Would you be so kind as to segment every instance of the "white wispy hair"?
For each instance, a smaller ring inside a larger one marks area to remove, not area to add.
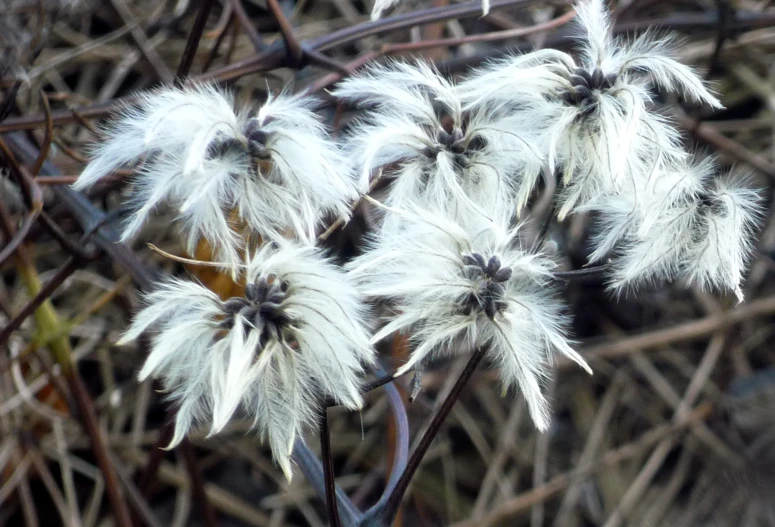
[[[657,185],[639,196],[641,203],[632,205],[637,212],[625,218],[624,206],[617,211],[611,206],[612,200],[600,208],[603,217],[607,217],[609,232],[600,236],[601,244],[593,257],[598,258],[614,245],[611,226],[616,226],[623,232],[617,241],[621,241],[619,253],[613,262],[614,269],[610,287],[617,292],[633,289],[653,281],[682,279],[703,289],[730,290],[742,301],[742,274],[753,250],[754,232],[761,216],[760,197],[758,191],[749,186],[746,177],[734,172],[720,177],[715,175],[717,168],[712,158],[668,167],[655,174]]]
[[[168,88],[141,96],[138,105],[129,108],[104,130],[105,140],[96,145],[93,158],[73,187],[85,189],[122,165],[145,158],[134,178],[134,188],[128,204],[133,214],[123,228],[122,241],[128,240],[139,231],[153,211],[164,202],[176,207],[185,232],[187,252],[193,253],[200,238],[204,238],[214,246],[218,258],[234,268],[239,265],[243,241],[233,221],[242,220],[261,236],[275,240],[288,228],[301,237],[312,238],[321,214],[331,211],[345,218],[349,213],[348,204],[356,195],[346,170],[346,162],[314,112],[315,99],[284,94],[269,99],[253,117],[248,110],[235,112],[232,96],[214,86],[193,85],[182,88]],[[238,217],[230,216],[235,209]]]
[[[541,171],[542,160],[528,133],[517,127],[518,122],[508,115],[486,109],[463,111],[456,86],[427,63],[419,62],[415,64],[392,62],[385,65],[377,65],[341,83],[333,95],[346,100],[359,102],[370,107],[365,116],[354,127],[347,141],[347,150],[359,173],[359,186],[362,193],[367,190],[373,174],[380,169],[385,169],[384,175],[392,179],[385,202],[388,206],[405,207],[420,203],[458,219],[471,213],[493,218],[507,210],[514,214],[524,205]]]
[[[748,185],[746,176],[732,175],[725,178],[714,180],[713,185],[708,190],[708,205],[700,209],[697,233],[693,243],[688,249],[685,264],[685,275],[690,284],[694,284],[703,289],[728,290],[734,293],[741,303],[744,299],[742,288],[743,273],[754,249],[754,232],[762,217],[759,192]]]
[[[376,0],[373,6],[371,14],[371,20],[374,21],[379,19],[384,11],[400,3],[402,0]],[[490,0],[481,0],[482,8],[482,14],[483,16],[488,14],[490,10]]]
[[[539,255],[521,250],[517,247],[518,229],[506,230],[493,223],[472,231],[471,235],[449,218],[414,209],[402,214],[401,229],[389,231],[372,240],[368,251],[349,264],[350,275],[365,295],[392,300],[395,311],[385,326],[371,338],[376,342],[399,330],[407,330],[414,347],[409,360],[395,374],[400,375],[421,364],[433,354],[454,354],[466,343],[471,347],[486,346],[488,356],[496,366],[506,388],[519,388],[524,395],[536,426],[545,431],[549,424],[548,404],[541,390],[541,383],[550,373],[550,361],[554,352],[559,352],[590,371],[585,361],[570,346],[565,336],[568,320],[562,303],[555,297],[551,282],[553,262]]]
[[[150,376],[161,378],[171,400],[178,404],[175,431],[170,447],[179,443],[195,423],[212,419],[211,435],[220,432],[240,405],[251,416],[262,440],[268,440],[274,458],[289,480],[292,473],[290,457],[294,441],[303,428],[316,420],[321,401],[329,398],[351,409],[358,409],[363,405],[360,390],[364,364],[373,362],[373,349],[369,342],[361,297],[342,270],[326,259],[319,249],[297,242],[286,241],[264,245],[246,263],[247,288],[244,296],[222,301],[215,294],[198,283],[172,278],[144,297],[146,306],[136,316],[120,343],[131,341],[150,328],[155,330],[151,343],[151,351],[139,375],[141,381]]]
[[[637,175],[632,178],[632,185],[619,192],[600,194],[576,210],[580,212],[597,212],[597,226],[591,240],[594,250],[589,257],[589,262],[599,262],[611,255],[619,244],[625,240],[644,235],[654,228],[654,223],[671,214],[671,209],[678,203],[687,199],[694,199],[702,193],[708,178],[716,170],[717,166],[713,157],[693,158],[687,156],[667,163],[651,160],[647,163],[640,162],[633,165],[632,173]]]
[[[631,177],[629,165],[642,156],[682,156],[678,133],[650,109],[654,85],[670,92],[680,92],[688,99],[720,109],[721,105],[693,69],[673,59],[675,44],[671,38],[646,33],[632,40],[614,37],[603,0],[584,0],[576,3],[581,57],[576,61],[572,56],[556,50],[543,50],[496,62],[459,86],[466,106],[507,107],[520,114],[525,124],[540,123],[542,149],[551,171],[560,166],[566,187],[574,180],[583,179],[565,192],[558,216],[562,219],[580,205],[602,193],[621,190]]]

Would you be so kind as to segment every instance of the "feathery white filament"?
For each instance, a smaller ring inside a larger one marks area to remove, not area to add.
[[[730,290],[737,296],[739,303],[744,300],[742,288],[743,271],[753,252],[754,231],[761,218],[760,194],[746,184],[746,178],[738,175],[733,175],[723,179],[717,179],[708,191],[710,204],[703,210],[697,225],[698,231],[693,244],[689,247],[685,270],[688,281],[704,289]]]

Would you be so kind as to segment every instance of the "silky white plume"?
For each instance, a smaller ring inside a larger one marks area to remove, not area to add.
[[[653,175],[654,184],[638,195],[639,202],[626,205],[622,197],[613,197],[601,203],[599,210],[605,221],[603,232],[598,238],[600,244],[593,257],[598,259],[618,242],[621,246],[613,262],[614,269],[611,287],[617,291],[632,289],[656,280],[673,280],[683,278],[703,289],[730,290],[742,301],[743,295],[741,286],[744,268],[753,250],[754,231],[761,215],[758,192],[746,185],[746,178],[733,174],[723,177],[715,176],[716,166],[711,158],[698,162],[689,162],[661,169]]]
[[[354,128],[347,142],[348,151],[360,174],[359,185],[362,192],[367,191],[371,179],[379,169],[390,182],[385,203],[389,206],[403,207],[419,204],[442,212],[459,221],[472,214],[491,218],[502,216],[505,211],[513,215],[524,205],[540,173],[542,160],[531,140],[529,128],[520,129],[512,116],[485,110],[464,111],[455,85],[424,62],[415,64],[397,63],[374,67],[342,83],[333,94],[343,99],[359,102],[369,107],[365,116]]]
[[[675,205],[687,199],[693,199],[702,193],[707,181],[716,169],[716,165],[712,157],[696,161],[688,157],[677,162],[667,163],[654,162],[642,163],[635,163],[631,169],[634,175],[633,184],[623,191],[599,195],[577,210],[584,212],[596,212],[597,225],[592,240],[594,250],[588,259],[592,262],[599,262],[612,255],[617,247],[626,240],[631,240],[653,229],[655,224],[670,215]]]
[[[754,232],[761,219],[762,213],[759,192],[746,184],[746,178],[735,174],[724,178],[715,180],[708,190],[702,205],[698,209],[697,231],[690,246],[684,263],[685,275],[690,284],[695,284],[702,289],[721,290],[728,290],[734,293],[741,303],[744,299],[742,287],[743,273],[754,249]]]
[[[588,365],[570,346],[565,336],[568,320],[562,304],[555,296],[551,284],[553,263],[544,257],[517,249],[517,229],[506,231],[491,223],[471,237],[457,224],[447,219],[415,210],[405,215],[400,230],[387,232],[373,242],[370,250],[350,264],[350,274],[366,296],[392,300],[395,312],[388,322],[372,339],[374,343],[396,331],[405,330],[414,345],[409,361],[397,371],[399,375],[421,364],[433,354],[453,354],[463,345],[486,347],[488,356],[498,369],[505,388],[518,388],[522,391],[537,427],[545,431],[549,424],[548,404],[541,390],[541,383],[550,373],[550,361],[555,351],[565,355],[590,372]]]
[[[178,444],[196,422],[212,419],[212,434],[220,432],[240,405],[248,416],[252,416],[261,438],[268,441],[275,459],[289,480],[292,472],[290,457],[293,444],[303,428],[315,421],[322,401],[329,398],[351,409],[362,407],[360,389],[364,363],[373,362],[373,354],[364,320],[364,309],[358,293],[341,270],[325,259],[318,249],[294,242],[264,245],[246,264],[248,284],[244,296],[221,301],[215,294],[197,283],[171,278],[145,297],[146,307],[138,313],[121,342],[131,341],[152,326],[154,330],[151,352],[139,375],[140,381],[152,375],[162,380],[171,400],[177,403],[175,431],[170,447]]]
[[[238,224],[245,223],[261,236],[274,240],[290,229],[301,237],[312,238],[323,213],[331,212],[346,218],[355,193],[345,169],[346,163],[313,111],[314,99],[284,95],[272,98],[252,117],[247,111],[235,112],[232,96],[212,86],[192,86],[184,88],[169,88],[141,96],[138,104],[128,109],[104,131],[106,139],[95,147],[93,158],[73,187],[84,189],[124,164],[144,159],[137,170],[129,205],[132,213],[123,230],[122,240],[127,240],[137,233],[157,206],[168,204],[176,208],[185,233],[187,252],[193,253],[199,240],[204,238],[215,248],[218,258],[233,268],[238,267],[244,242]]]

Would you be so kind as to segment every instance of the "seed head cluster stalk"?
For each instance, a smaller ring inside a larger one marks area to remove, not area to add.
[[[551,428],[551,410],[543,389],[558,355],[592,372],[569,338],[570,316],[557,285],[558,261],[527,235],[524,223],[543,178],[557,181],[556,220],[587,212],[596,219],[588,261],[604,263],[608,288],[618,295],[658,282],[679,280],[702,289],[733,292],[742,301],[742,281],[760,214],[759,195],[736,169],[722,176],[714,160],[688,151],[672,121],[653,104],[657,93],[669,93],[713,109],[723,105],[694,70],[674,59],[674,40],[650,31],[635,39],[614,38],[603,0],[577,1],[575,53],[547,49],[497,60],[461,79],[451,80],[425,62],[390,61],[369,66],[340,82],[331,95],[357,112],[339,142],[332,137],[317,114],[315,99],[286,93],[272,96],[257,108],[237,108],[231,93],[212,85],[187,85],[146,93],[104,129],[105,137],[74,187],[85,190],[119,167],[131,164],[137,169],[125,202],[129,213],[121,238],[128,242],[141,235],[160,209],[172,211],[189,255],[205,242],[221,267],[246,284],[243,295],[223,299],[200,283],[171,276],[147,294],[121,344],[150,332],[151,351],[138,377],[158,377],[178,409],[171,448],[196,426],[209,424],[211,435],[221,433],[235,414],[247,416],[289,480],[293,472],[291,453],[304,431],[320,423],[321,408],[331,403],[361,409],[367,368],[376,362],[375,345],[399,332],[408,335],[412,353],[394,376],[425,367],[438,356],[473,354],[472,362],[392,491],[380,520],[388,525],[429,443],[480,361],[489,362],[498,372],[505,391],[521,391],[538,430]],[[361,254],[342,265],[315,244],[328,223],[345,224],[352,215],[351,204],[368,202],[369,232]],[[325,462],[327,494],[334,487],[331,458]],[[395,3],[376,2],[375,17]]]

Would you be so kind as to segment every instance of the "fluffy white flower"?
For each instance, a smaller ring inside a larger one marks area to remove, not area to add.
[[[151,352],[139,375],[140,380],[152,376],[161,378],[171,398],[178,406],[174,437],[170,446],[178,444],[195,422],[212,418],[212,435],[222,430],[239,405],[252,417],[263,441],[267,439],[275,459],[290,480],[291,474],[290,456],[293,443],[304,426],[315,421],[321,400],[329,397],[348,408],[357,409],[363,405],[360,390],[363,364],[373,361],[373,352],[364,323],[364,310],[358,293],[341,270],[325,259],[318,249],[295,242],[265,245],[247,263],[247,286],[245,296],[222,301],[212,292],[196,283],[172,278],[146,297],[146,307],[138,313],[121,342],[131,341],[152,326],[155,330]]]
[[[657,188],[640,196],[647,206],[634,207],[641,211],[636,218],[631,217],[622,240],[621,253],[615,258],[612,288],[618,291],[635,287],[654,280],[683,278],[703,289],[728,290],[735,293],[739,301],[744,300],[741,285],[743,271],[753,249],[754,231],[761,213],[758,192],[747,186],[744,178],[734,174],[718,178],[713,174],[716,168],[711,159],[668,168],[656,174]],[[613,213],[610,208],[602,207],[601,214],[620,218],[611,222],[622,224],[623,212]]]
[[[551,169],[560,166],[566,188],[558,215],[562,219],[578,206],[602,193],[621,190],[632,183],[630,165],[643,156],[653,158],[682,155],[677,132],[649,108],[654,85],[670,92],[679,92],[689,99],[718,108],[722,105],[709,91],[693,70],[672,58],[674,44],[671,39],[647,33],[629,41],[613,37],[603,0],[583,0],[576,4],[581,43],[579,60],[557,50],[545,50],[497,62],[460,86],[466,106],[507,107],[521,115],[523,125],[541,126],[542,148]]]
[[[284,230],[292,229],[300,236],[311,238],[322,213],[331,212],[346,217],[355,194],[344,169],[346,163],[313,111],[314,99],[283,95],[271,99],[252,118],[247,111],[236,113],[231,96],[212,86],[193,86],[181,89],[171,88],[142,96],[138,105],[128,109],[105,131],[107,139],[96,146],[93,158],[74,186],[77,190],[86,188],[120,166],[144,158],[137,172],[129,205],[133,213],[123,231],[122,240],[128,240],[141,228],[155,208],[166,202],[176,208],[187,236],[187,251],[192,254],[199,239],[204,238],[215,247],[218,257],[233,267],[237,266],[244,243],[234,222],[241,220],[262,236],[276,240]]]
[[[532,144],[529,134],[517,128],[512,118],[494,111],[482,110],[464,111],[455,86],[427,64],[421,62],[417,64],[395,63],[375,67],[342,83],[334,94],[340,98],[361,102],[371,107],[367,114],[354,128],[348,140],[349,153],[360,174],[360,189],[364,192],[377,169],[384,169],[383,175],[391,180],[385,203],[389,206],[404,207],[418,203],[442,212],[458,220],[471,214],[494,218],[506,211],[513,215],[523,206],[540,173],[542,160]]]
[[[567,356],[589,371],[587,364],[570,346],[565,336],[568,320],[561,302],[555,298],[551,282],[553,263],[543,257],[517,249],[517,229],[506,231],[491,223],[471,237],[453,221],[414,210],[403,219],[402,230],[387,232],[374,242],[370,250],[350,264],[350,274],[366,296],[389,299],[394,302],[395,315],[371,340],[376,342],[398,330],[406,330],[414,344],[410,359],[396,374],[401,374],[422,363],[434,352],[446,354],[455,353],[464,344],[487,347],[488,356],[499,370],[504,385],[521,389],[537,427],[543,431],[549,426],[548,404],[541,390],[541,383],[550,373],[549,363],[555,351]]]

